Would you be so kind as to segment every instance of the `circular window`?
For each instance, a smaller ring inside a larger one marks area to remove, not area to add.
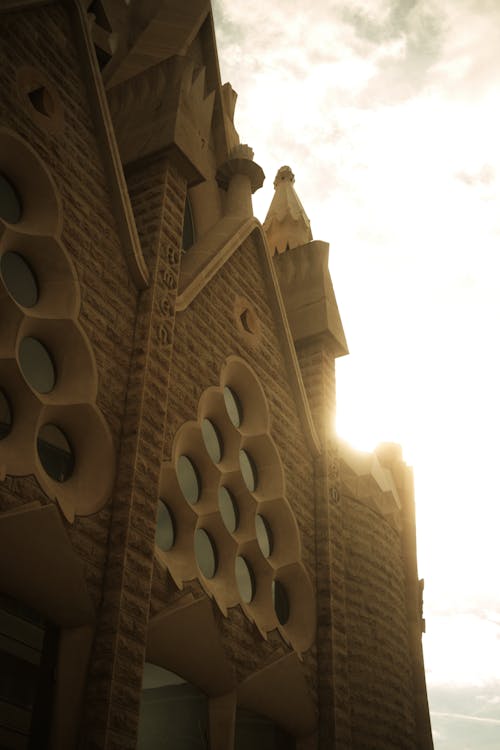
[[[200,528],[196,530],[194,542],[195,550],[195,555],[198,566],[205,578],[210,579],[214,577],[217,569],[217,558],[215,545],[207,532],[204,529]]]
[[[188,457],[184,455],[181,455],[178,460],[176,466],[176,473],[180,488],[185,498],[190,504],[194,504],[198,502],[201,488],[198,473],[194,465]]]
[[[223,444],[217,429],[209,419],[203,419],[202,424],[202,434],[205,446],[208,453],[213,462],[217,464],[221,461],[223,450]]]
[[[26,261],[23,256],[15,252],[7,252],[1,257],[0,264],[0,271],[3,281],[8,292],[17,303],[24,307],[32,307],[38,302],[38,287],[35,275]]]
[[[239,514],[236,502],[229,491],[225,486],[220,486],[218,494],[218,500],[219,510],[224,524],[229,532],[233,533],[237,528],[239,520]]]
[[[239,461],[243,479],[249,491],[253,492],[256,490],[258,477],[256,468],[253,461],[249,455],[245,450],[241,449],[239,453]]]
[[[18,223],[21,219],[22,215],[22,203],[19,195],[15,187],[6,176],[0,173],[0,218],[9,223],[14,224]]]
[[[54,364],[50,355],[45,347],[38,339],[30,337],[25,337],[21,342],[19,348],[19,364],[24,377],[31,387],[41,393],[48,393],[53,390],[56,380]]]
[[[44,469],[50,477],[59,482],[65,482],[72,475],[74,468],[74,454],[66,436],[59,427],[53,424],[44,424],[39,431],[37,441],[37,447],[39,458]]]
[[[238,590],[242,601],[247,604],[251,602],[255,593],[255,581],[253,571],[245,559],[241,556],[237,556],[235,562],[235,571]]]
[[[278,620],[281,625],[285,625],[288,621],[290,616],[290,606],[287,592],[284,586],[278,581],[273,581],[273,599],[275,612]]]
[[[226,409],[230,420],[235,427],[240,427],[243,417],[243,413],[241,403],[235,392],[229,387],[225,385],[223,392]]]
[[[0,440],[6,437],[10,433],[12,425],[12,413],[10,404],[8,399],[4,391],[0,389]]]
[[[173,547],[175,540],[175,527],[173,517],[167,505],[160,499],[159,505],[155,540],[158,547],[166,552]]]
[[[269,525],[266,519],[261,515],[257,513],[255,520],[255,525],[257,540],[261,551],[265,558],[267,558],[272,554],[273,544],[273,536]]]

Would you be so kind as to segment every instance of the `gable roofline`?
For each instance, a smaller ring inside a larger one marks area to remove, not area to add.
[[[280,330],[285,363],[309,449],[314,457],[321,454],[320,442],[313,420],[285,308],[276,273],[262,226],[255,217],[247,218],[232,216],[226,216],[219,222],[202,238],[192,246],[183,260],[187,261],[191,254],[194,259],[180,283],[176,304],[176,312],[185,311],[193,301],[226,263],[247,238],[251,237],[255,240],[263,262],[271,292],[271,306]],[[207,257],[210,246],[219,248],[204,264],[202,259]]]
[[[110,187],[112,208],[115,216],[120,242],[130,275],[137,289],[142,290],[149,286],[149,274],[144,258],[136,226],[110,113],[102,79],[94,53],[87,20],[82,6],[78,0],[65,0],[72,19],[77,44],[93,118],[102,147],[101,155]]]

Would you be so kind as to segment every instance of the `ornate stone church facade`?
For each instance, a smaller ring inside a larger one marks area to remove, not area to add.
[[[220,76],[209,0],[3,0],[0,6],[0,702],[0,748],[151,750],[237,749],[429,750],[432,746],[422,653],[422,587],[417,571],[412,474],[396,445],[383,445],[373,454],[361,454],[340,443],[332,429],[335,406],[335,360],[348,351],[329,273],[327,243],[313,239],[289,166],[277,170],[274,198],[263,226],[253,217],[252,196],[265,179],[248,146],[241,143],[233,121],[236,95]]]

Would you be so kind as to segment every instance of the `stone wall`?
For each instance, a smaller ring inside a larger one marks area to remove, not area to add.
[[[413,678],[410,660],[406,611],[406,586],[399,534],[377,513],[360,502],[346,497],[344,520],[346,559],[346,601],[348,661],[351,701],[352,750],[414,750],[416,746],[413,695]]]
[[[284,467],[286,496],[298,523],[302,545],[302,558],[314,586],[315,568],[313,466],[295,404],[270,302],[273,291],[269,288],[264,264],[253,239],[248,238],[183,313],[177,313],[169,405],[169,414],[164,459],[169,460],[174,436],[183,423],[196,418],[199,398],[206,388],[218,385],[221,367],[228,356],[237,355],[243,358],[254,370],[264,390],[269,406],[271,421],[271,436],[275,441]],[[240,679],[288,650],[279,636],[264,640],[238,607],[229,609],[228,619],[219,616],[219,623]],[[257,343],[253,346],[237,328],[234,313],[235,299],[244,296],[252,304],[259,319],[261,334]],[[312,651],[305,655],[311,689],[315,682],[315,661]]]
[[[62,241],[74,263],[81,292],[81,307],[79,319],[90,341],[98,372],[98,388],[97,403],[106,418],[117,446],[119,442],[127,391],[137,295],[130,280],[120,246],[107,183],[68,14],[60,3],[2,16],[2,64],[0,68],[0,125],[16,132],[32,146],[51,173],[62,201]],[[97,607],[100,602],[103,570],[105,565],[110,508],[109,504],[92,517],[77,517],[74,524],[67,527],[68,533],[85,564],[89,590]],[[16,83],[17,70],[28,65],[40,71],[52,84],[62,106],[62,126],[54,132],[40,124],[40,119]],[[29,480],[15,479],[16,494],[21,498],[45,500]]]

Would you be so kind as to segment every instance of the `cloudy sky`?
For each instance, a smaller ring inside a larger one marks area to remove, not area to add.
[[[338,362],[338,433],[360,448],[371,449],[381,440],[398,440],[415,471],[420,575],[426,578],[425,599],[427,633],[424,637],[429,695],[436,750],[498,750],[500,746],[500,487],[497,475],[500,445],[500,99],[500,0],[252,0],[213,0],[222,76],[239,94],[235,120],[242,141],[250,144],[268,179],[253,201],[255,213],[263,221],[272,196],[274,175],[281,165],[290,164],[296,176],[295,186],[311,221],[314,238],[331,242],[331,272],[351,354]]]

